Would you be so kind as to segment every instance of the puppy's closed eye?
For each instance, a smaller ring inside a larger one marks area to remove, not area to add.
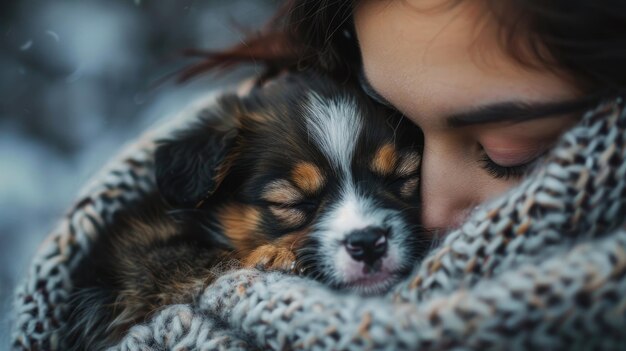
[[[297,227],[305,223],[309,215],[314,211],[317,206],[315,202],[305,197],[301,190],[297,188],[290,182],[284,179],[271,181],[265,188],[262,197],[269,205],[270,212],[280,221],[281,227],[288,228],[292,228]],[[313,186],[315,182],[302,180],[306,186]]]
[[[400,196],[404,198],[409,198],[415,195],[417,189],[419,184],[419,169],[421,160],[421,156],[416,152],[413,151],[402,154],[399,159],[394,174],[397,178],[395,182],[399,189]]]
[[[421,157],[419,153],[413,151],[404,154],[401,156],[395,173],[398,177],[402,177],[407,178],[417,173],[419,169],[421,161]]]
[[[275,180],[266,185],[262,195],[262,198],[269,203],[273,204],[284,205],[296,204],[303,200],[304,196],[301,191],[300,191],[287,180],[283,179],[278,179],[280,180]]]
[[[284,227],[291,228],[299,226],[305,223],[307,218],[307,213],[304,211],[296,207],[286,207],[274,205],[271,205],[270,208],[271,213],[279,220]]]

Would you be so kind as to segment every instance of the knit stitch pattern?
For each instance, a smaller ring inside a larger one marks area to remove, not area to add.
[[[622,99],[616,99],[588,112],[577,126],[567,132],[522,183],[496,199],[479,207],[416,267],[413,273],[386,296],[364,297],[335,291],[308,279],[282,273],[241,270],[225,274],[203,292],[193,304],[166,306],[145,324],[134,326],[114,350],[352,350],[360,349],[479,350],[487,349],[596,350],[626,349],[626,190],[626,113]],[[88,186],[72,209],[33,259],[29,275],[18,291],[15,306],[16,316],[12,342],[15,349],[63,350],[58,333],[67,312],[64,305],[72,285],[70,274],[105,229],[113,214],[154,187],[152,155],[155,139],[183,125],[179,119],[168,127],[144,137],[130,148]],[[210,103],[185,113],[184,119],[192,118]]]

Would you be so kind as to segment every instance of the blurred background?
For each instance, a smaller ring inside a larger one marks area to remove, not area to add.
[[[244,39],[239,27],[254,29],[263,24],[272,14],[279,1],[256,0],[4,0],[0,5],[0,351],[8,346],[11,301],[15,285],[23,278],[35,249],[69,207],[83,184],[112,156],[125,144],[158,120],[165,118],[192,101],[195,96],[217,88],[229,86],[258,68],[247,67],[226,76],[206,75],[183,85],[168,83],[155,86],[156,82],[193,61],[182,57],[179,53],[188,48],[219,49]]]

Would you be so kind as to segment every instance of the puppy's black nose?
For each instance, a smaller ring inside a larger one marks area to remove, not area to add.
[[[355,261],[362,261],[368,264],[372,264],[384,255],[387,249],[387,238],[388,230],[378,227],[368,227],[351,232],[346,238],[345,243],[346,250]]]

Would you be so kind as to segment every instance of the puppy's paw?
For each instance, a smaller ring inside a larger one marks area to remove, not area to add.
[[[296,258],[294,254],[291,250],[285,248],[272,245],[263,245],[251,252],[248,256],[243,259],[243,265],[247,268],[255,268],[261,270],[277,270],[291,273],[295,271],[295,260]]]

